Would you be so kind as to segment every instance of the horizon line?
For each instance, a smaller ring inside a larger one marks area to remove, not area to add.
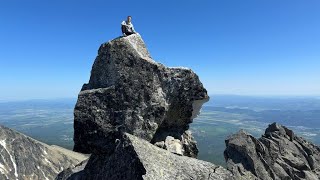
[[[254,95],[247,94],[243,94],[215,93],[211,93],[207,95],[211,98],[210,99],[215,96],[229,96],[244,97],[253,98],[251,97],[266,98],[319,98],[320,100],[320,93],[319,95],[301,94],[291,94],[287,95],[281,94],[252,94]],[[4,99],[0,99],[0,103],[14,102],[33,101],[56,101],[63,100],[72,99],[76,100],[78,96],[79,95],[72,97],[57,97],[39,98],[20,98]]]

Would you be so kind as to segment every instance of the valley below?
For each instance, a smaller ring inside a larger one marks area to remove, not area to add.
[[[211,95],[210,100],[202,107],[200,115],[191,123],[190,128],[197,142],[199,150],[198,158],[202,160],[208,161],[222,166],[226,166],[223,154],[225,147],[225,139],[229,136],[243,129],[250,133],[255,137],[259,137],[263,134],[266,127],[273,122],[277,122],[286,126],[291,129],[299,136],[303,137],[320,146],[320,99],[315,97],[253,97],[221,95]],[[72,150],[73,146],[73,110],[77,99],[70,98],[71,99],[38,100],[34,100],[11,102],[0,102],[0,124],[16,130],[50,145],[57,145]]]

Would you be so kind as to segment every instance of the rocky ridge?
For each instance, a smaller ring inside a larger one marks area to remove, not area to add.
[[[64,169],[75,166],[82,161],[88,158],[89,156],[78,153],[70,151],[60,147],[47,145],[15,131],[0,125],[0,153],[1,151],[0,160],[0,179],[4,180],[27,179],[53,179]]]
[[[235,134],[229,137],[226,141],[225,160],[226,158],[228,169],[239,179],[250,179],[273,180],[291,180],[289,179],[298,180],[320,180],[320,148],[302,138],[295,135],[292,130],[289,129],[276,123],[272,123],[265,131],[265,133],[261,138],[257,139],[249,134],[242,130]]]

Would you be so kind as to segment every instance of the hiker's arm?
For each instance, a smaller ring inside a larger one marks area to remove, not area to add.
[[[121,25],[122,34],[123,33],[127,32],[126,31],[126,29],[125,25]]]

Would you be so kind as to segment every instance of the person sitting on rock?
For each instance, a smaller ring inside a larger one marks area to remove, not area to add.
[[[123,36],[127,36],[133,34],[137,33],[136,32],[134,29],[133,25],[131,21],[131,16],[128,16],[126,21],[123,21],[121,24],[121,28],[123,35]]]

